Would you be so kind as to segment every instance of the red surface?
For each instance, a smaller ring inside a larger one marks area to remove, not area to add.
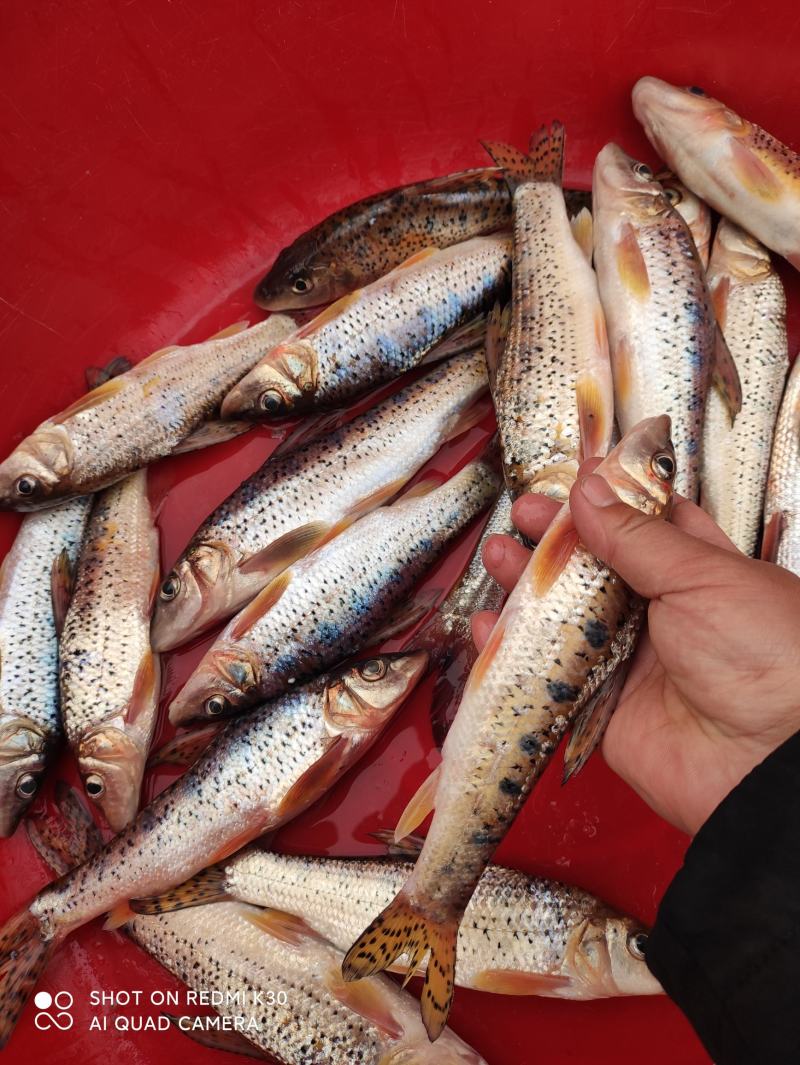
[[[568,125],[567,178],[587,186],[595,153],[608,138],[652,159],[626,103],[631,83],[642,73],[703,85],[796,146],[800,141],[792,89],[800,26],[793,4],[708,0],[701,4],[632,0],[595,4],[382,0],[216,4],[105,0],[6,0],[0,38],[0,177],[3,199],[0,265],[0,331],[2,346],[0,453],[83,390],[83,368],[121,352],[139,358],[167,343],[205,336],[242,316],[258,317],[249,296],[256,279],[282,245],[333,208],[381,188],[485,162],[476,139],[489,136],[524,144],[533,126],[557,116]],[[597,760],[564,790],[549,772],[510,834],[499,858],[529,870],[570,879],[647,920],[681,859],[685,840],[653,815]],[[670,1001],[654,999],[577,1004],[485,996],[458,990],[452,1026],[494,1065],[557,1063],[700,1065],[709,1061],[686,1022]],[[53,961],[41,986],[51,992],[68,988],[76,997],[74,1028],[64,1035],[36,1031],[29,1008],[3,1058],[9,1065],[48,1058],[64,1065],[92,1065],[110,1060],[157,1065],[188,1055],[199,1065],[241,1060],[191,1046],[179,1033],[88,1032],[91,1015],[114,1016],[87,1006],[90,990],[175,989],[178,983],[118,934],[102,933],[97,925],[82,930]],[[279,848],[337,854],[370,852],[367,832],[392,824],[432,761],[427,714],[430,680],[358,770],[275,840]],[[263,432],[222,448],[160,464],[159,489],[175,485],[161,512],[164,562],[171,562],[201,518],[269,452],[270,438]],[[24,902],[46,879],[22,832],[0,848],[0,917]],[[197,649],[169,657],[167,689],[173,692],[197,657]],[[10,545],[18,519],[1,515],[0,550]],[[797,275],[791,278],[793,344],[798,342]]]

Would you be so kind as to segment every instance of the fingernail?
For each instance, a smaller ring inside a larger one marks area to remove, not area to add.
[[[493,566],[498,566],[502,564],[505,556],[505,546],[501,537],[493,535],[489,538],[484,547],[484,560]]]
[[[601,475],[593,474],[580,479],[580,489],[585,498],[595,507],[607,507],[620,501],[613,491],[606,480]]]

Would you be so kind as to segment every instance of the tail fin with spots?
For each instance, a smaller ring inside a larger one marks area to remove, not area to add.
[[[4,1047],[11,1035],[23,1009],[42,973],[56,944],[53,939],[45,940],[39,919],[27,909],[14,915],[0,930],[0,1049]]]

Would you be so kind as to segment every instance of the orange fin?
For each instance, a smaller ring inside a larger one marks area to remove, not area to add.
[[[347,738],[341,734],[332,738],[324,753],[299,778],[289,789],[280,803],[277,812],[277,819],[282,823],[295,816],[329,791],[347,769],[350,761],[351,745]]]
[[[209,337],[208,340],[218,340],[233,336],[245,331],[250,327],[250,322],[243,320],[234,323],[226,327]]]
[[[260,930],[285,943],[296,946],[301,944],[306,939],[323,939],[302,917],[272,908],[258,908],[247,906],[242,906],[239,912],[246,920]]]
[[[735,362],[718,324],[715,335],[714,359],[712,373],[713,384],[717,389],[728,407],[732,422],[741,410],[743,398],[741,382]]]
[[[776,511],[771,516],[765,527],[763,535],[760,556],[762,560],[776,563],[781,539],[787,527],[787,515],[781,511]]]
[[[435,476],[431,476],[418,481],[405,491],[395,500],[395,504],[415,499],[423,498],[440,487],[442,483],[441,479]]]
[[[484,341],[486,329],[486,315],[480,315],[452,331],[441,341],[431,347],[422,359],[419,365],[426,365],[436,362],[473,350],[481,345]]]
[[[565,751],[562,783],[565,783],[572,777],[578,774],[600,743],[617,704],[629,671],[631,661],[630,657],[621,662],[612,673],[580,710],[575,720],[570,738]]]
[[[51,419],[54,424],[61,424],[69,419],[86,411],[93,409],[112,398],[125,388],[126,382],[121,376],[107,381],[92,391],[82,396],[72,404]]]
[[[335,536],[345,528],[360,517],[385,504],[399,493],[407,482],[408,477],[401,477],[384,485],[357,501],[348,513],[346,518],[337,523]],[[333,535],[328,535],[327,540],[333,539]]]
[[[470,985],[477,990],[499,994],[522,996],[537,995],[549,996],[558,990],[571,984],[570,978],[558,975],[499,969],[488,969],[478,973]]]
[[[482,650],[478,656],[467,679],[464,694],[480,687],[490,667],[502,644],[505,633],[506,624],[501,615],[495,624]]]
[[[418,788],[401,815],[394,832],[395,842],[401,841],[410,835],[425,819],[435,808],[435,798],[441,772],[441,763],[429,775]]]
[[[617,244],[616,250],[617,268],[620,279],[629,292],[638,300],[644,302],[650,295],[651,289],[648,271],[638,241],[635,231],[631,223],[625,222],[622,228],[622,236]]]
[[[416,252],[392,269],[384,278],[393,276],[417,265],[435,255],[440,253],[441,249],[436,246],[431,245]]]
[[[601,388],[596,378],[584,373],[576,382],[576,395],[580,432],[580,461],[597,456],[604,457],[607,452],[612,426],[613,412],[609,403],[604,402]]]
[[[85,371],[85,377],[88,389],[93,390],[111,379],[129,371],[133,365],[130,360],[123,356],[117,356],[109,361],[104,367],[87,367]]]
[[[745,188],[748,192],[762,200],[770,201],[778,199],[783,195],[783,186],[778,178],[753,150],[747,147],[735,138],[731,138],[730,144],[731,148],[730,166],[736,178]]]
[[[225,421],[212,419],[202,423],[172,449],[171,455],[178,455],[192,452],[237,438],[252,430],[255,426],[252,421],[231,420]]]
[[[63,548],[54,560],[51,572],[51,591],[54,622],[57,636],[60,637],[74,588],[74,574],[67,550]]]
[[[56,786],[57,815],[45,813],[41,816],[27,818],[25,822],[29,840],[41,858],[57,876],[61,876],[88,860],[102,845],[102,838],[96,825],[78,798],[77,792],[63,781],[59,781]]]
[[[134,899],[129,904],[133,912],[139,914],[157,914],[225,900],[232,898],[225,889],[226,872],[223,865],[215,865],[207,868],[176,887],[158,896]]]
[[[504,351],[511,320],[511,305],[507,304],[503,309],[498,301],[494,307],[488,318],[486,330],[485,352],[490,388],[494,389],[497,373]]]
[[[391,830],[377,830],[369,834],[376,840],[385,845],[389,854],[393,856],[417,858],[424,844],[424,837],[414,834],[406,835],[400,840],[395,840],[395,832]]]
[[[537,178],[532,161],[522,152],[510,145],[502,142],[482,141],[482,145],[492,159],[501,170],[512,195],[520,185],[536,182]]]
[[[194,1014],[175,1015],[165,1012],[160,1015],[165,1017],[173,1027],[197,1044],[212,1050],[248,1056],[263,1061],[272,1062],[273,1058],[247,1039],[243,1033],[235,1030],[209,1029],[202,1025],[194,1026],[193,1021],[204,1015]]]
[[[633,366],[631,346],[628,336],[623,336],[618,341],[614,350],[612,362],[615,398],[618,406],[625,404],[629,400],[633,377]]]
[[[109,911],[106,919],[102,927],[105,930],[114,930],[123,926],[135,916],[134,912],[131,908],[128,900],[123,900],[117,904]]]
[[[430,952],[421,999],[422,1020],[431,1041],[435,1040],[444,1029],[452,1000],[454,984],[458,915],[446,921],[437,921],[425,914],[401,892],[357,939],[344,958],[342,970],[345,981],[356,980],[386,969],[404,953],[410,955],[409,976],[417,970],[426,953]]]
[[[716,319],[718,326],[724,331],[726,323],[727,313],[727,308],[730,291],[730,276],[724,276],[716,283],[711,291],[712,301]]]
[[[345,982],[340,969],[332,968],[323,978],[323,982],[331,994],[348,1009],[362,1017],[380,1030],[390,1039],[394,1041],[399,1040],[403,1034],[403,1027],[394,1017],[391,1000],[386,990],[379,981],[363,980],[352,983]]]
[[[138,363],[137,367],[149,366],[155,363],[164,357],[180,349],[181,345],[173,344],[161,348],[152,353]]]
[[[588,262],[592,263],[593,251],[593,218],[591,212],[587,207],[583,207],[570,221],[570,225],[574,239],[583,252]]]
[[[147,768],[152,768],[159,765],[169,764],[187,767],[193,765],[225,726],[225,723],[211,723],[201,725],[185,732],[177,734],[172,740],[167,742],[150,756],[147,763]]]
[[[56,938],[44,939],[39,920],[27,909],[12,916],[0,930],[0,1001],[3,1005],[0,1015],[0,1049],[5,1046],[12,1033],[20,1014],[43,971],[56,944]]]
[[[362,289],[357,289],[333,302],[304,326],[297,330],[295,335],[296,339],[304,339],[335,320],[350,307],[361,298]]]
[[[160,682],[160,661],[158,656],[147,650],[142,658],[137,671],[132,692],[125,715],[126,723],[133,724],[143,712],[151,710],[157,701]]]
[[[328,538],[331,528],[329,524],[322,522],[311,522],[283,534],[262,550],[251,556],[238,566],[241,573],[246,574],[258,573],[270,582],[294,562],[311,552]]]
[[[529,154],[537,181],[548,182],[561,186],[563,182],[565,135],[564,125],[559,121],[553,121],[549,126],[543,125],[531,135],[529,146]]]
[[[465,410],[460,413],[447,433],[443,442],[451,442],[469,430],[481,424],[484,420],[493,410],[493,403],[490,397],[483,394]]]
[[[233,642],[237,641],[269,610],[279,601],[291,582],[292,577],[291,570],[286,569],[276,577],[236,616],[231,624],[230,637]]]
[[[375,645],[379,644],[398,635],[419,622],[427,614],[433,609],[442,592],[442,588],[430,588],[418,592],[409,600],[396,609],[378,630],[372,632],[371,643]]]
[[[553,520],[540,541],[529,564],[532,586],[536,595],[542,597],[549,591],[562,572],[578,543],[578,534],[568,507],[564,506]]]

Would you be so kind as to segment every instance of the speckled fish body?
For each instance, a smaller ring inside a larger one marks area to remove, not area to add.
[[[127,928],[133,939],[190,988],[198,992],[219,991],[226,997],[216,1012],[238,1024],[247,1040],[284,1065],[485,1065],[480,1056],[448,1029],[435,1047],[430,1044],[419,1018],[418,1001],[387,977],[378,977],[357,986],[345,984],[341,976],[341,952],[322,938],[256,908],[234,901],[218,905],[131,920]]]
[[[150,646],[150,620],[159,571],[159,540],[147,494],[147,471],[140,470],[96,495],[79,558],[73,592],[60,642],[61,711],[67,738],[76,757],[86,793],[102,811],[113,831],[121,831],[136,813],[144,767],[157,716],[160,687],[160,665]]]
[[[727,406],[714,388],[710,391],[706,413],[702,479],[702,505],[742,552],[751,556],[756,548],[762,514],[773,434],[788,366],[788,345],[786,327],[786,299],[782,283],[771,263],[769,252],[759,242],[723,218],[717,230],[708,277],[718,321],[738,369],[743,391],[743,405],[732,426]]]
[[[161,587],[153,624],[153,644],[159,651],[175,647],[241,609],[287,566],[332,537],[348,523],[391,499],[452,433],[461,431],[468,411],[488,385],[483,350],[477,350],[435,367],[422,377],[341,428],[290,453],[271,458],[220,505],[200,527]]]
[[[171,453],[213,413],[228,390],[277,343],[291,332],[295,323],[286,316],[275,316],[248,329],[244,323],[200,344],[163,349],[85,395],[63,411],[45,421],[0,464],[0,508],[30,510],[105,487],[153,461]]]
[[[800,268],[800,156],[763,129],[738,115],[722,102],[712,98],[696,87],[676,87],[653,77],[644,77],[637,82],[632,95],[634,111],[652,144],[670,167],[692,191],[720,213],[746,230],[768,247]]]
[[[800,360],[795,358],[782,399],[774,434],[766,494],[764,517],[764,544],[762,555],[800,576]]]
[[[500,172],[492,167],[461,172],[393,189],[367,197],[329,215],[282,250],[256,290],[255,302],[269,310],[287,310],[322,305],[376,280],[414,254],[431,246],[443,248],[511,225],[511,207],[508,187]],[[564,193],[569,209],[579,210],[589,197],[584,193],[568,191]]]
[[[435,345],[448,334],[491,308],[507,287],[510,273],[510,236],[499,235],[476,238],[443,250],[432,249],[419,253],[381,279],[335,303],[276,347],[227,394],[222,406],[223,418],[275,419],[308,410],[336,407],[420,364]]]
[[[415,584],[458,534],[491,502],[498,489],[498,479],[491,464],[479,460],[470,464],[444,484],[420,498],[412,495],[368,514],[325,545],[283,572],[231,621],[205,655],[169,709],[173,724],[237,713],[284,690],[297,679],[311,676],[371,642],[395,609],[407,599]]]
[[[595,264],[608,327],[614,378],[617,420],[623,433],[646,417],[665,412],[671,416],[678,465],[676,490],[691,499],[698,498],[704,414],[714,363],[716,324],[705,274],[686,223],[674,209],[650,171],[610,143],[600,153],[595,164],[593,197]]]
[[[0,1043],[8,1039],[21,1009],[53,951],[74,930],[103,913],[111,912],[110,926],[118,926],[130,917],[129,898],[160,894],[203,869],[211,861],[221,861],[264,832],[291,819],[323,795],[372,744],[422,676],[428,663],[426,653],[379,655],[317,679],[229,725],[194,766],[140,811],[133,823],[84,864],[42,890],[31,903],[0,928]]]
[[[58,642],[52,597],[52,571],[57,558],[65,551],[70,564],[75,562],[91,504],[91,497],[83,497],[43,512],[26,516],[0,571],[0,836],[10,836],[36,793],[44,772],[62,736],[58,680]]]
[[[563,162],[563,127],[555,123],[551,129],[544,128],[532,138],[530,158],[502,145],[488,146],[494,159],[503,164],[513,190],[514,254],[510,328],[493,387],[507,485],[514,499],[524,491],[540,492],[565,501],[582,458],[606,454],[613,425],[613,390],[605,324],[594,272],[587,254],[574,237],[561,189]],[[591,224],[587,213],[583,224]]]
[[[386,968],[405,951],[416,965],[431,950],[422,997],[423,1020],[433,1039],[448,1015],[453,990],[457,929],[483,872],[567,729],[581,711],[594,714],[613,693],[614,685],[634,647],[645,604],[607,567],[580,545],[566,504],[538,545],[473,668],[458,712],[442,749],[442,763],[410,803],[395,831],[398,839],[408,834],[434,807],[433,821],[413,872],[394,900],[376,917],[347,953],[344,976],[355,979]],[[596,470],[625,502],[651,514],[664,512],[670,498],[674,459],[669,437],[669,418],[662,417],[645,421],[627,435]]]
[[[663,171],[657,175],[657,179],[664,189],[668,199],[687,224],[695,244],[703,267],[707,269],[711,252],[712,218],[711,211],[707,204],[697,196],[671,171]]]

